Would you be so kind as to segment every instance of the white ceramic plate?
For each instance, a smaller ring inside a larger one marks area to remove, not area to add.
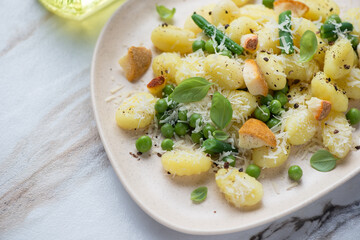
[[[140,91],[146,89],[145,83],[149,82],[153,77],[151,69],[142,77],[143,81],[129,83],[124,77],[117,62],[119,58],[126,53],[128,47],[143,45],[153,50],[153,55],[158,54],[150,40],[151,31],[161,23],[155,10],[156,3],[177,8],[173,24],[182,26],[186,17],[199,7],[208,3],[208,0],[170,0],[164,1],[146,0],[132,0],[124,4],[114,15],[107,24],[98,40],[93,59],[91,86],[93,107],[100,135],[109,158],[115,170],[127,191],[142,209],[160,223],[178,231],[195,234],[215,234],[228,233],[248,229],[272,221],[303,207],[341,184],[359,172],[360,166],[358,162],[360,156],[360,152],[352,152],[332,172],[324,173],[316,171],[310,167],[309,161],[301,161],[290,157],[289,162],[300,165],[303,169],[304,175],[300,185],[287,191],[292,182],[287,179],[287,164],[273,172],[269,171],[265,174],[266,178],[260,179],[264,188],[264,197],[261,205],[254,209],[245,211],[237,209],[229,205],[216,187],[213,173],[192,177],[173,177],[165,173],[161,165],[160,158],[155,154],[143,156],[138,160],[130,155],[129,152],[137,153],[134,145],[135,139],[142,133],[126,132],[117,127],[115,121],[116,99],[109,102],[104,101],[111,95],[110,91],[120,84],[125,87],[113,95],[123,97],[131,91]],[[190,193],[194,189],[205,184],[209,189],[207,200],[200,204],[193,204],[190,199]],[[341,1],[343,5],[350,1]],[[356,134],[358,140],[359,129]],[[359,3],[354,1],[352,5]]]

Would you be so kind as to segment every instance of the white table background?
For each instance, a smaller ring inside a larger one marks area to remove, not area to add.
[[[90,67],[93,50],[99,33],[109,17],[120,4],[116,3],[82,22],[78,22],[62,19],[48,12],[35,0],[2,0],[0,4],[0,185],[0,239],[14,240],[29,239],[198,239],[346,239],[360,239],[360,193],[359,188],[360,174],[343,185],[310,205],[288,216],[269,224],[243,232],[219,236],[193,236],[174,231],[156,222],[143,212],[132,200],[124,189],[113,170],[105,153],[97,131],[90,100]]]

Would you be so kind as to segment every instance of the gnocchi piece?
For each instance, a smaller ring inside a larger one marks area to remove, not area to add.
[[[120,128],[128,130],[142,128],[146,127],[151,124],[153,120],[155,112],[154,107],[156,100],[154,96],[149,93],[145,92],[140,92],[135,94],[124,100],[117,110],[115,116],[117,124]]]
[[[325,54],[324,70],[325,74],[334,79],[339,79],[344,77],[349,74],[354,63],[354,58],[353,49],[351,44],[349,40],[345,39],[340,39],[333,44]]]
[[[330,101],[332,105],[332,110],[340,112],[344,112],[347,110],[348,106],[348,99],[346,95],[345,96],[345,91],[339,87],[338,87],[336,83],[332,84],[332,80],[323,72],[318,72],[312,80],[311,82],[311,86],[312,96],[325,100]]]
[[[343,158],[347,155],[350,150],[352,141],[352,134],[351,127],[348,122],[344,114],[337,112],[331,112],[327,118],[323,120],[322,127],[322,132],[323,142],[324,146],[328,148],[330,152],[336,156],[336,157]]]
[[[343,89],[346,93],[346,96],[349,98],[356,99],[360,99],[360,69],[358,68],[352,68],[352,69],[349,75],[342,79],[336,81],[339,87]]]
[[[147,85],[147,88],[149,92],[153,95],[157,97],[161,97],[162,93],[162,89],[163,90],[166,84],[166,79],[162,76],[158,76],[160,77],[156,77],[150,81]]]
[[[172,174],[180,176],[186,176],[198,174],[206,172],[210,169],[211,165],[211,158],[209,157],[203,152],[199,150],[196,151],[191,149],[184,150],[175,150],[164,153],[161,158],[162,163],[164,170],[169,172]]]
[[[252,19],[248,17],[240,17],[233,21],[232,21],[228,28],[224,32],[234,41],[239,44],[241,43],[241,37],[244,35],[252,33],[259,30],[259,25]]]
[[[161,53],[160,55],[156,56],[153,60],[152,65],[152,69],[156,77],[157,76],[164,76],[167,82],[171,82],[174,83],[175,81],[175,77],[177,69],[177,66],[181,63],[181,59],[178,53]]]
[[[285,71],[282,64],[278,59],[276,55],[270,54],[266,52],[259,52],[256,57],[256,61],[262,72],[264,76],[269,88],[273,90],[279,90],[284,88],[287,82],[286,77]]]
[[[239,10],[235,3],[233,1],[229,0],[222,0],[215,6],[212,12],[212,21],[215,26],[217,26],[220,24],[224,25],[228,24],[238,17],[239,15]]]
[[[231,0],[239,7],[241,7],[250,2],[252,0]]]
[[[204,68],[206,76],[212,81],[217,83],[221,87],[228,90],[233,90],[246,87],[245,86],[243,75],[243,68],[241,64],[237,61],[228,57],[220,55],[212,54],[207,56],[204,62]]]
[[[271,52],[275,54],[280,54],[280,49],[276,46],[280,46],[279,37],[279,31],[274,27],[272,22],[270,22],[265,24],[263,28],[262,28],[256,33],[258,36],[258,42],[259,48],[258,46],[258,51],[264,51]]]
[[[182,54],[188,53],[192,52],[192,44],[194,37],[195,39],[195,34],[191,31],[186,29],[182,29],[172,25],[163,24],[152,31],[151,36],[151,40],[155,46],[162,51],[167,52],[178,52]]]
[[[211,14],[212,16],[212,10],[214,9],[215,5],[216,4],[208,4],[210,5],[203,6],[203,7],[196,10],[196,13],[200,15],[205,18],[208,22],[212,23],[212,19]],[[191,17],[193,15],[191,14],[186,20],[184,24],[184,29],[187,29],[195,33],[196,34],[197,34],[203,31],[194,23],[194,22]]]
[[[260,202],[263,196],[263,188],[261,183],[254,178],[243,172],[240,172],[235,169],[220,169],[216,174],[215,180],[220,190],[224,195],[227,201],[239,208],[243,207],[252,206]]]
[[[250,116],[257,106],[256,97],[246,91],[236,90],[225,90],[221,92],[230,102],[232,106],[233,112],[233,120],[244,123],[248,116]]]
[[[314,21],[321,19],[323,23],[326,19],[326,18],[333,14],[338,14],[340,13],[340,9],[338,5],[336,4],[334,0],[297,0],[304,3],[309,7],[309,10],[303,17],[308,19]]]
[[[182,59],[181,60],[179,65],[178,66],[175,76],[175,81],[177,85],[181,83],[184,80],[191,77],[204,77],[204,57],[200,57],[195,54],[189,54],[188,56]]]
[[[239,9],[239,16],[245,16],[257,21],[257,22],[264,23],[268,22],[270,20],[275,20],[277,23],[277,16],[273,10],[265,7],[264,5],[256,4],[248,4],[240,8]]]
[[[260,148],[253,149],[252,154],[252,159],[254,163],[255,164],[260,167],[265,168],[272,168],[280,166],[287,160],[290,153],[290,144],[284,139],[279,139],[277,136],[277,142],[278,140],[277,147],[273,148],[265,146]]]
[[[289,98],[289,104],[293,105],[297,105],[296,104],[300,106],[305,105],[307,100],[311,99],[311,95],[310,88],[309,84],[308,84],[304,82],[300,82],[296,84],[293,83],[290,87],[290,90],[288,94]],[[297,81],[299,80],[294,80]]]
[[[302,63],[299,61],[300,59],[299,55],[286,55],[284,56],[283,57],[283,64],[285,72],[287,79],[291,79],[293,80],[297,79],[304,82],[310,82],[316,72],[317,73],[320,69],[318,63],[314,60],[312,60],[308,62]]]
[[[293,111],[287,119],[285,120],[284,131],[287,132],[288,138],[288,142],[293,145],[300,145],[305,143],[311,140],[314,136],[316,132],[317,128],[317,122],[314,117],[312,113],[306,108],[300,108]]]

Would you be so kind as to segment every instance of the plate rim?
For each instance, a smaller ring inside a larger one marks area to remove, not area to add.
[[[332,185],[322,189],[322,191],[302,202],[272,217],[266,218],[255,223],[240,226],[240,227],[216,230],[206,230],[193,229],[181,226],[168,221],[165,219],[157,215],[156,212],[149,209],[143,204],[141,200],[132,190],[129,186],[125,177],[121,175],[121,169],[116,164],[115,158],[109,148],[109,145],[106,139],[103,128],[101,126],[95,96],[95,65],[97,61],[97,56],[99,53],[99,47],[109,27],[112,22],[122,9],[137,1],[135,0],[126,0],[111,16],[103,27],[97,39],[95,47],[93,51],[90,72],[90,83],[91,103],[96,123],[96,127],[98,131],[101,141],[109,160],[119,180],[126,191],[137,205],[149,216],[159,223],[173,230],[187,234],[202,235],[215,235],[226,234],[248,230],[280,219],[305,207],[329,193],[352,178],[360,172],[360,167],[348,174]]]

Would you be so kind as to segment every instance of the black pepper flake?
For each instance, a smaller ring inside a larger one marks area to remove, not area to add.
[[[237,171],[242,172],[243,172],[243,168],[241,168]]]
[[[276,83],[275,85],[274,83],[274,87],[277,87]]]
[[[207,153],[206,155],[207,157],[211,157],[211,155]]]
[[[339,133],[339,130],[335,129],[334,131],[334,135],[335,134]]]
[[[350,70],[350,65],[345,64],[344,67],[344,68],[348,70],[349,68]]]
[[[161,27],[162,26],[163,27],[167,27],[169,25],[166,23],[162,23]]]
[[[227,24],[223,27],[226,29],[231,25]]]
[[[328,82],[331,82],[331,78],[326,78],[327,83]]]
[[[139,160],[137,155],[135,153],[129,152],[130,155],[135,158]]]
[[[249,29],[251,33],[254,33],[254,30],[250,28],[251,29]]]
[[[291,98],[291,95],[287,95],[288,98]]]
[[[228,12],[229,11],[225,10],[225,14],[228,14]]]
[[[140,156],[143,154],[141,152],[137,152],[137,155]]]
[[[269,75],[268,71],[267,73],[266,71],[266,75]]]
[[[327,125],[329,124],[325,122],[325,125]]]
[[[194,14],[196,14],[195,10],[193,13]]]
[[[266,57],[262,58],[264,59],[264,61],[268,62],[269,60],[270,59]]]
[[[338,90],[338,88],[335,84],[334,87],[337,92]]]
[[[212,13],[212,11],[208,11],[210,12],[207,14],[211,15]]]
[[[357,150],[360,150],[360,144],[359,146],[355,146],[356,151]]]
[[[301,81],[299,79],[295,79],[293,83],[293,84],[297,84]]]
[[[157,154],[158,157],[162,157],[162,154],[158,153]]]
[[[328,11],[332,12],[333,10],[333,8],[329,8],[331,9]]]
[[[230,162],[225,162],[224,164],[224,168],[227,169],[228,169],[230,164],[228,163]]]
[[[216,213],[216,211],[213,212]]]
[[[295,102],[294,107],[296,110],[299,106],[299,104],[297,103],[296,104]]]
[[[171,174],[169,171],[166,173],[170,175]]]

